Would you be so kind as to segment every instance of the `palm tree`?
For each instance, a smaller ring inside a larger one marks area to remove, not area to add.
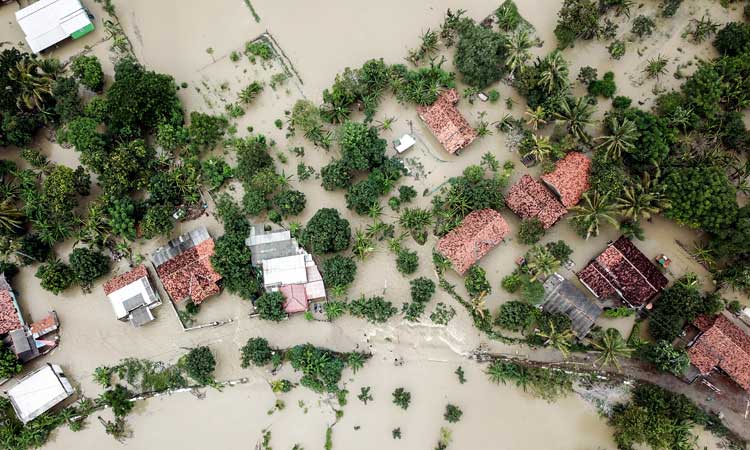
[[[506,48],[507,54],[505,63],[508,68],[510,73],[515,73],[516,70],[522,67],[530,57],[530,48],[534,45],[527,29],[521,28],[510,36],[506,43]]]
[[[567,61],[563,58],[562,54],[559,50],[555,50],[549,54],[539,64],[542,68],[540,79],[540,83],[547,93],[551,93],[559,91],[567,87],[568,81],[569,70]]]
[[[427,237],[426,228],[432,225],[433,221],[433,216],[431,210],[416,208],[406,208],[399,217],[399,224],[411,233],[412,237],[421,245],[425,243]]]
[[[599,232],[600,223],[604,221],[617,226],[617,222],[613,216],[615,210],[607,195],[601,195],[597,191],[593,191],[593,193],[587,192],[582,195],[582,202],[577,205],[570,208],[571,211],[575,213],[570,219],[577,226],[579,234],[586,239],[592,236],[597,236]]]
[[[546,119],[547,113],[542,106],[537,106],[536,109],[527,108],[526,113],[527,119],[526,123],[532,130],[536,130],[547,123]]]
[[[9,70],[8,77],[19,84],[21,88],[21,92],[17,100],[17,107],[29,110],[41,110],[44,106],[44,98],[52,95],[53,77],[43,72],[37,60],[25,58],[19,62]]]
[[[554,323],[551,319],[548,323],[549,327],[549,331],[538,331],[536,335],[545,339],[546,339],[544,344],[559,350],[565,360],[568,357],[570,352],[570,341],[573,339],[574,335],[571,329],[561,330],[556,330]]]
[[[472,309],[474,315],[476,315],[483,319],[485,318],[486,307],[486,302],[484,298],[488,292],[483,291],[476,297],[471,299],[470,305]]]
[[[542,136],[532,135],[532,141],[531,145],[525,152],[525,156],[532,156],[536,160],[541,162],[545,160],[550,155],[553,150],[553,147],[550,141],[550,138],[546,136]]]
[[[22,215],[21,211],[11,204],[13,203],[6,200],[0,203],[0,227],[4,228],[6,231],[11,232],[20,227],[22,220]]]
[[[624,187],[621,195],[617,200],[615,206],[617,212],[630,221],[637,222],[642,218],[648,220],[651,216],[659,213],[666,204],[663,195],[658,191],[648,192],[642,184],[630,183]]]
[[[601,143],[597,145],[597,149],[602,149],[608,159],[619,159],[623,151],[628,152],[632,150],[635,146],[635,141],[638,136],[637,128],[634,122],[628,119],[623,119],[621,123],[614,117],[608,118],[608,127],[611,134],[597,138]]]
[[[553,273],[556,269],[560,267],[561,262],[554,256],[546,246],[535,245],[529,252],[527,267],[532,275],[531,281],[535,281],[539,278],[546,277]]]
[[[592,343],[593,347],[601,353],[599,357],[596,361],[600,368],[606,365],[619,369],[620,367],[619,358],[631,357],[633,350],[627,347],[627,343],[617,329],[611,327],[601,334],[599,340]]]
[[[361,230],[357,230],[355,234],[354,245],[352,250],[354,254],[358,259],[363,260],[367,258],[371,253],[375,251],[374,243],[370,237],[366,233]]]
[[[565,122],[567,130],[577,139],[584,143],[589,143],[590,137],[584,129],[591,124],[591,118],[596,110],[594,106],[590,105],[585,97],[579,97],[571,104],[570,99],[562,99],[559,104],[559,109],[555,114],[555,118],[560,121]]]

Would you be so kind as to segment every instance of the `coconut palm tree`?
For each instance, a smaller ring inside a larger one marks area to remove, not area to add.
[[[614,328],[609,328],[601,334],[598,340],[592,343],[592,346],[601,353],[595,364],[599,364],[600,369],[606,365],[618,369],[620,368],[619,359],[628,357],[632,354],[633,350],[628,347],[626,342],[618,330]]]
[[[433,216],[431,210],[416,208],[406,208],[399,217],[399,224],[404,228],[409,231],[412,236],[420,245],[425,243],[427,237],[426,228],[432,225],[433,221]]]
[[[550,329],[546,331],[538,331],[536,335],[545,339],[544,345],[552,347],[559,350],[565,360],[569,356],[571,341],[573,339],[574,335],[571,329],[560,330],[556,330],[554,323],[551,319],[548,323]]]
[[[592,236],[597,236],[599,232],[599,228],[602,221],[607,222],[613,225],[617,226],[617,222],[613,216],[615,209],[608,196],[599,194],[596,190],[592,192],[587,192],[583,194],[581,203],[569,209],[575,214],[569,219],[575,224],[580,235],[586,239]]]
[[[532,135],[532,143],[525,151],[524,157],[530,155],[534,157],[538,161],[543,161],[548,158],[552,151],[553,151],[553,147],[550,141],[550,138],[546,136],[542,136]]]
[[[620,122],[614,117],[610,117],[607,122],[608,128],[611,134],[596,138],[601,142],[597,145],[597,149],[604,151],[605,155],[608,159],[620,159],[622,152],[630,152],[635,146],[635,142],[638,136],[637,128],[634,122],[628,119],[624,119]]]
[[[531,280],[535,281],[540,278],[545,278],[554,272],[558,268],[560,267],[561,262],[556,258],[554,256],[546,246],[535,245],[529,252],[529,256],[527,264],[528,269],[532,275]]]
[[[645,189],[642,184],[630,183],[624,187],[620,197],[616,200],[615,207],[618,213],[630,221],[637,222],[642,218],[648,220],[651,216],[659,213],[666,204],[663,195],[657,191],[650,192]]]
[[[539,64],[542,69],[540,77],[540,83],[547,93],[553,93],[567,88],[569,71],[568,64],[559,50],[554,50],[543,59]]]
[[[560,101],[558,111],[554,113],[556,119],[565,123],[567,129],[575,138],[584,143],[588,143],[590,139],[589,135],[584,129],[591,124],[591,118],[596,110],[594,106],[590,105],[585,97],[579,97],[571,104],[571,99],[564,99]]]
[[[12,67],[8,73],[8,78],[20,84],[21,92],[16,101],[19,108],[29,110],[43,110],[45,98],[51,96],[54,79],[51,75],[44,73],[37,60],[26,58],[17,62],[16,66]]]
[[[530,57],[530,50],[533,45],[528,29],[522,28],[510,36],[506,44],[506,48],[507,54],[505,63],[508,68],[510,73],[514,73],[526,63]]]
[[[0,226],[7,231],[10,232],[20,227],[22,220],[22,212],[14,206],[10,201],[3,201],[0,205]]]
[[[541,106],[537,106],[536,109],[527,108],[525,113],[527,117],[526,123],[532,130],[536,130],[547,123],[546,119],[547,117],[547,113],[545,109]]]

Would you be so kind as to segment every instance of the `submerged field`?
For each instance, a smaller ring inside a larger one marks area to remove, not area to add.
[[[45,449],[87,448],[259,448],[264,430],[271,430],[273,449],[322,448],[327,428],[335,421],[335,400],[300,387],[285,394],[272,393],[268,380],[299,377],[287,365],[278,375],[261,368],[241,369],[238,349],[252,336],[263,336],[275,347],[289,347],[306,342],[340,351],[369,351],[374,356],[356,376],[346,369],[343,383],[349,394],[344,416],[333,427],[333,449],[420,449],[433,447],[438,440],[446,402],[458,405],[465,412],[460,423],[448,425],[454,438],[450,448],[549,449],[572,450],[616,447],[609,427],[594,405],[574,395],[550,404],[513,387],[489,383],[482,365],[466,357],[481,344],[494,353],[534,354],[535,359],[556,359],[555,351],[493,342],[475,328],[469,313],[439,288],[427,309],[427,317],[438,301],[453,305],[458,315],[445,327],[426,320],[415,325],[398,316],[379,326],[348,316],[333,322],[307,321],[300,314],[278,324],[247,317],[253,306],[227,291],[203,304],[197,323],[231,320],[226,326],[183,332],[168,301],[155,312],[158,320],[141,329],[116,321],[99,281],[88,295],[74,287],[56,296],[41,288],[32,268],[23,268],[13,284],[25,312],[35,317],[54,309],[59,313],[62,329],[59,349],[32,364],[59,363],[85,396],[95,397],[102,389],[92,380],[93,369],[131,357],[174,362],[189,348],[207,344],[217,357],[216,380],[248,378],[248,383],[218,391],[208,388],[204,399],[185,392],[138,403],[128,420],[133,436],[121,443],[109,438],[95,419],[80,433],[63,428],[55,432]],[[289,162],[275,161],[278,172],[293,175],[300,160],[319,171],[336,154],[314,147],[300,135],[290,138],[273,124],[301,98],[320,104],[322,92],[345,67],[357,67],[370,58],[382,58],[388,63],[403,63],[409,49],[417,46],[420,32],[438,28],[447,9],[466,9],[467,15],[479,21],[497,8],[498,1],[367,2],[336,0],[320,3],[255,0],[251,3],[261,20],[256,22],[245,2],[151,1],[115,1],[118,17],[139,61],[149,69],[174,76],[177,84],[188,83],[177,92],[186,110],[222,114],[241,88],[254,79],[270,83],[274,75],[285,71],[278,61],[252,63],[244,57],[234,62],[229,55],[266,31],[272,36],[296,72],[274,89],[267,87],[236,123],[240,137],[249,127],[273,140]],[[619,61],[610,59],[603,41],[580,41],[564,52],[572,78],[583,65],[616,73],[618,92],[647,109],[653,101],[652,87],[677,88],[682,82],[667,74],[657,81],[644,79],[645,60],[660,54],[668,59],[670,71],[696,57],[713,57],[713,47],[685,42],[680,36],[694,17],[709,14],[718,24],[740,18],[741,7],[722,8],[718,3],[687,0],[674,18],[658,19],[655,34],[644,42],[631,44],[626,55]],[[389,142],[409,132],[418,142],[403,158],[414,171],[400,183],[413,185],[419,194],[412,206],[428,208],[436,189],[490,152],[501,162],[515,163],[511,183],[526,173],[539,176],[541,168],[527,169],[499,131],[476,141],[459,156],[448,155],[417,116],[413,105],[404,105],[388,94],[379,107],[374,121],[396,118],[390,129],[380,133]],[[674,261],[666,274],[671,282],[692,271],[707,290],[713,277],[677,243],[691,244],[703,235],[660,216],[642,224],[647,239],[636,243],[649,258],[664,252]],[[358,263],[357,279],[349,289],[350,297],[382,295],[398,307],[409,298],[409,280],[398,272],[385,242],[380,242],[370,259]],[[502,212],[512,231],[510,238],[481,261],[494,291],[484,299],[492,313],[512,297],[498,286],[529,247],[516,242],[519,219],[508,210]],[[304,224],[321,208],[335,207],[351,222],[353,231],[372,222],[346,208],[343,191],[326,192],[316,178],[301,182],[293,176],[289,185],[307,195],[306,209],[292,221]],[[542,242],[565,240],[573,249],[574,272],[621,234],[613,227],[603,227],[600,235],[583,241],[564,219],[548,232]],[[533,25],[544,44],[533,53],[544,56],[556,46],[553,30],[562,1],[518,0],[519,12]],[[478,122],[480,111],[491,124],[507,113],[521,118],[525,102],[509,85],[494,83],[502,99],[497,104],[460,100],[459,108],[472,125]],[[65,60],[88,46],[101,59],[108,84],[112,82],[113,66],[101,21],[105,16],[99,4],[90,4],[98,30],[82,42],[68,42],[50,54]],[[40,135],[33,144],[54,163],[77,166],[78,153]],[[216,218],[214,197],[206,196],[209,215],[176,225],[172,237],[204,224],[215,238],[224,230]],[[431,260],[434,235],[422,246],[408,242],[421,258],[417,276],[436,279]],[[391,391],[402,386],[412,392],[412,406],[405,412],[391,403]],[[149,259],[150,252],[167,242],[168,237],[136,242],[132,251]],[[615,327],[628,336],[633,317],[600,320],[601,327]],[[19,42],[22,36],[14,23],[0,28],[0,42]],[[16,4],[0,6],[0,21],[11,24]],[[370,386],[374,399],[365,405],[355,397],[362,386]],[[716,448],[716,441],[700,430],[700,448]],[[241,184],[232,180],[225,191],[241,199]],[[55,249],[58,255],[67,255],[75,242],[69,240]],[[467,384],[459,384],[454,372],[459,365],[466,371]],[[113,275],[127,271],[127,260],[114,263]],[[296,146],[306,148],[303,160],[286,151]],[[656,11],[656,2],[647,0],[638,13]],[[397,215],[385,206],[383,221],[397,221]],[[7,158],[21,162],[17,149],[8,149]],[[220,148],[212,151],[232,161],[232,153]],[[462,280],[453,272],[446,278],[462,287]],[[286,408],[269,414],[278,398]],[[391,430],[401,427],[401,440],[393,439]],[[575,278],[572,270],[560,269],[565,278]],[[443,69],[452,71],[450,51]],[[505,98],[516,100],[509,110]],[[396,154],[389,144],[388,156]]]

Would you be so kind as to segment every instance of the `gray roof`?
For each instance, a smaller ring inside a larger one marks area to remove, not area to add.
[[[166,246],[159,248],[152,253],[152,261],[155,267],[159,267],[166,262],[189,249],[194,247],[211,238],[206,227],[200,227],[186,234],[180,236],[168,242]]]
[[[246,239],[245,243],[252,251],[251,261],[254,266],[260,266],[263,261],[278,258],[296,255],[299,251],[299,247],[295,239],[291,238],[291,233],[287,230],[276,230],[265,232],[263,225],[253,225],[250,236]]]
[[[143,305],[131,311],[130,312],[129,318],[134,327],[138,327],[142,326],[154,320],[154,317],[149,308]]]
[[[545,311],[564,314],[571,319],[573,332],[579,338],[585,337],[589,332],[593,326],[596,320],[603,313],[603,307],[594,299],[590,298],[580,289],[557,273],[553,273],[544,283],[545,297],[543,307]]]
[[[10,332],[9,335],[11,339],[14,351],[23,364],[33,359],[39,355],[35,340],[27,330],[26,328],[21,328]]]
[[[142,306],[146,305],[144,297],[139,293],[134,296],[127,299],[123,301],[123,306],[126,311],[130,312]]]

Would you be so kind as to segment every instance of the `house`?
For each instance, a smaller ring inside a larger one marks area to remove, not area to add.
[[[222,277],[213,268],[209,259],[214,253],[214,242],[204,226],[170,241],[167,245],[156,250],[152,256],[152,261],[165,290],[172,300],[178,303],[190,299],[196,304],[200,304],[209,297],[220,292],[219,282]]]
[[[80,0],[39,0],[20,10],[15,13],[17,22],[24,33],[27,42],[34,53],[38,53],[68,38],[77,39],[94,30],[94,26]]]
[[[542,181],[558,196],[563,206],[569,208],[577,204],[580,200],[583,193],[589,190],[589,174],[591,162],[586,156],[579,152],[569,152],[565,157],[557,162],[553,171],[541,177]]]
[[[139,327],[154,320],[151,310],[161,305],[161,300],[154,290],[149,280],[148,270],[145,265],[140,265],[135,268],[108,281],[104,285],[104,291],[110,302],[118,320],[129,321],[134,327]]]
[[[292,313],[306,311],[310,301],[320,300],[326,298],[325,286],[320,272],[312,256],[297,244],[296,239],[292,238],[289,230],[280,230],[266,231],[263,226],[257,224],[252,226],[250,235],[246,240],[246,244],[252,251],[252,264],[262,270],[264,288],[269,292],[280,291],[286,299],[284,306],[286,313]]]
[[[650,260],[626,237],[622,236],[614,242],[609,244],[605,250],[580,271],[577,275],[582,284],[588,288],[598,299],[605,299],[616,296],[632,307],[640,307],[649,303],[667,286],[668,280]]]
[[[417,106],[417,113],[440,143],[450,154],[457,154],[459,151],[467,146],[477,138],[477,132],[469,124],[455,106],[459,99],[459,95],[455,89],[449,89],[442,92],[434,103],[428,106]]]
[[[451,261],[453,268],[462,276],[467,270],[501,242],[510,231],[508,224],[497,211],[490,209],[484,209],[471,212],[465,217],[460,225],[441,238],[437,243],[436,250],[442,255]]]
[[[707,375],[715,370],[725,374],[745,390],[750,392],[750,333],[747,328],[736,324],[725,315],[721,314],[711,318],[702,315],[693,323],[701,332],[687,351],[692,365],[697,368],[701,375]]]
[[[545,229],[548,229],[564,216],[568,211],[559,200],[540,182],[528,175],[523,175],[520,180],[511,187],[505,197],[506,204],[510,210],[519,216],[523,220],[536,218],[540,221]]]
[[[544,287],[545,293],[543,307],[546,312],[563,314],[570,318],[574,334],[580,339],[588,334],[598,318],[603,312],[603,306],[597,301],[590,298],[570,281],[565,279],[559,273],[554,273],[545,280]]]
[[[16,297],[4,274],[0,274],[0,336],[7,334],[14,330],[19,329],[26,325],[19,305]]]
[[[25,424],[29,422],[63,401],[72,395],[74,391],[69,381],[65,376],[59,365],[46,364],[20,380],[7,394],[19,420]]]
[[[408,134],[404,134],[398,141],[394,142],[394,147],[397,153],[399,154],[403,153],[412,147],[416,142],[416,141],[412,136]]]

